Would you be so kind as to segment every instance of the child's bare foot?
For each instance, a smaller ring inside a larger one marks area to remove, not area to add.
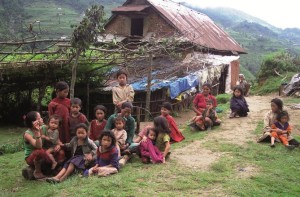
[[[55,161],[56,162],[52,162],[51,170],[52,169],[53,171],[56,167],[58,163]]]
[[[42,172],[38,172],[34,171],[33,174],[33,175],[35,178],[36,179],[41,179],[46,177]]]
[[[271,144],[270,146],[271,148],[275,148],[275,144]]]

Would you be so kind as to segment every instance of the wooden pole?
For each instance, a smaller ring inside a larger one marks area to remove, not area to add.
[[[81,50],[79,49],[77,49],[75,62],[72,67],[71,85],[70,88],[70,97],[71,99],[74,98],[75,90],[74,92],[75,87],[77,71],[77,67],[80,53],[81,53]]]
[[[151,87],[152,75],[152,66],[153,62],[152,57],[152,52],[150,52],[149,57],[149,64],[150,62],[149,66],[147,80],[147,85],[146,102],[146,108],[147,112],[145,114],[145,121],[149,121],[150,114],[149,113],[151,112],[150,109],[151,91]]]

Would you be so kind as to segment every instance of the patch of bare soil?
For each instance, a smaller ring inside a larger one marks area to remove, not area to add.
[[[251,165],[252,166],[241,167],[237,167],[236,172],[236,177],[239,179],[244,179],[252,177],[256,175],[257,173],[258,175],[259,169],[259,168],[255,166]]]

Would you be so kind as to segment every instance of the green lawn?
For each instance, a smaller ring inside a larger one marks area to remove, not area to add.
[[[46,182],[32,181],[25,180],[21,175],[21,170],[25,165],[23,152],[19,152],[0,156],[0,175],[1,195],[6,196],[87,196],[160,196],[243,196],[300,196],[300,190],[299,184],[300,170],[299,166],[300,160],[299,154],[300,150],[288,151],[282,146],[279,145],[271,151],[268,144],[258,144],[249,138],[249,142],[244,145],[239,145],[211,140],[202,142],[202,146],[210,150],[214,153],[222,153],[220,159],[213,163],[207,172],[197,168],[190,168],[179,164],[176,160],[171,158],[166,164],[156,165],[149,165],[141,164],[137,157],[133,158],[118,174],[109,177],[103,178],[92,177],[88,178],[83,178],[76,175],[57,185],[52,185]],[[183,132],[186,138],[182,143],[172,145],[173,150],[186,146],[196,140],[201,140],[207,136],[208,132],[191,132],[186,126]],[[253,132],[256,136],[261,134],[262,122],[260,121]],[[222,135],[222,127],[217,127],[212,130]],[[199,157],[201,157],[201,151],[199,151]]]

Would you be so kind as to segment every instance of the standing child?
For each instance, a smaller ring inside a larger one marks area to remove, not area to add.
[[[161,111],[161,116],[163,116],[167,121],[169,125],[169,128],[171,132],[170,134],[171,140],[171,142],[179,142],[185,139],[181,132],[180,132],[174,119],[170,114],[172,110],[172,106],[169,102],[165,102],[162,104]]]
[[[150,127],[152,128],[148,128],[147,131],[146,135],[147,139],[146,140],[141,142],[139,146],[141,157],[142,162],[147,164],[148,163],[152,162],[153,163],[160,163],[164,162],[164,157],[163,155],[155,145],[155,142],[157,134],[154,128]]]
[[[69,91],[69,87],[67,83],[63,81],[61,81],[57,83],[55,88],[56,98],[52,99],[48,106],[48,112],[49,116],[56,114],[57,115],[61,118],[62,122],[61,126],[59,129],[59,138],[62,143],[64,143],[69,142],[71,138],[69,134],[68,117],[69,117],[70,105],[70,99],[67,98]]]
[[[241,86],[235,86],[233,90],[233,95],[230,101],[230,103],[231,113],[229,117],[232,118],[239,116],[240,117],[244,117],[248,115],[249,110],[248,105],[244,97],[243,90]]]
[[[125,120],[120,116],[119,116],[114,119],[115,128],[111,130],[114,134],[116,139],[116,146],[118,150],[119,158],[121,155],[121,151],[124,151],[128,146],[128,144],[126,144],[127,134],[125,129],[124,131]]]
[[[103,131],[99,139],[100,145],[97,150],[97,156],[96,165],[88,170],[88,175],[90,176],[94,174],[98,174],[98,176],[106,176],[111,174],[118,173],[119,169],[118,152],[118,151],[115,145],[116,144],[116,140],[114,134],[110,131],[107,130]]]
[[[154,128],[158,134],[157,138],[156,139],[156,145],[160,151],[163,155],[163,163],[165,162],[165,158],[169,155],[170,145],[170,137],[169,135],[171,131],[169,130],[169,126],[167,121],[164,117],[160,116],[154,118]]]
[[[76,129],[76,136],[72,138],[72,140],[68,143],[61,145],[69,149],[71,149],[71,152],[72,156],[65,164],[62,170],[54,177],[46,179],[47,182],[54,183],[58,183],[64,181],[67,177],[73,173],[75,169],[81,170],[85,171],[84,170],[92,166],[94,157],[96,155],[96,151],[97,147],[93,141],[88,138],[88,128],[85,124],[81,123],[76,126],[75,131]]]
[[[106,125],[107,120],[105,119],[105,115],[107,111],[106,107],[102,105],[97,105],[96,107],[95,105],[94,111],[96,119],[92,120],[90,126],[90,132],[89,136],[91,140],[92,140],[97,144],[95,145],[99,145],[99,141],[98,140],[100,136]]]
[[[277,116],[277,122],[274,123],[271,127],[271,147],[275,147],[274,141],[275,143],[275,138],[279,139],[287,148],[291,150],[295,148],[295,146],[291,145],[289,145],[288,138],[288,137],[291,133],[291,127],[288,122],[289,120],[289,116],[287,112],[285,111],[281,111]]]
[[[51,115],[53,116],[50,116],[48,121],[48,125],[43,125],[42,128],[43,133],[41,136],[41,137],[43,140],[43,148],[48,150],[47,151],[48,155],[49,153],[49,157],[52,161],[52,169],[56,169],[55,168],[57,164],[59,162],[63,162],[65,158],[64,155],[64,151],[60,149],[61,142],[59,139],[59,132],[58,130],[60,122],[60,117],[56,115]],[[54,159],[54,155],[57,156],[58,156],[58,162],[56,160]]]
[[[75,131],[76,126],[80,123],[83,123],[87,125],[87,127],[89,123],[85,115],[81,113],[80,112],[82,103],[81,99],[77,98],[73,98],[72,100],[71,98],[71,111],[68,119],[69,125],[69,129],[71,138],[74,138],[72,137],[76,136],[76,129]]]
[[[127,84],[127,76],[128,78],[127,72],[123,71],[124,70],[119,70],[117,73],[117,79],[119,84],[116,86],[112,88],[112,92],[113,102],[116,107],[116,108],[118,112],[121,108],[122,104],[126,102],[130,102],[132,103],[134,99],[134,91],[131,85]]]
[[[218,117],[216,112],[213,106],[213,101],[211,100],[207,100],[206,103],[206,107],[204,111],[203,110],[202,115],[194,117],[192,120],[198,128],[198,129],[202,131],[207,129],[210,130],[212,129],[210,128],[216,125],[220,125],[221,121]]]

